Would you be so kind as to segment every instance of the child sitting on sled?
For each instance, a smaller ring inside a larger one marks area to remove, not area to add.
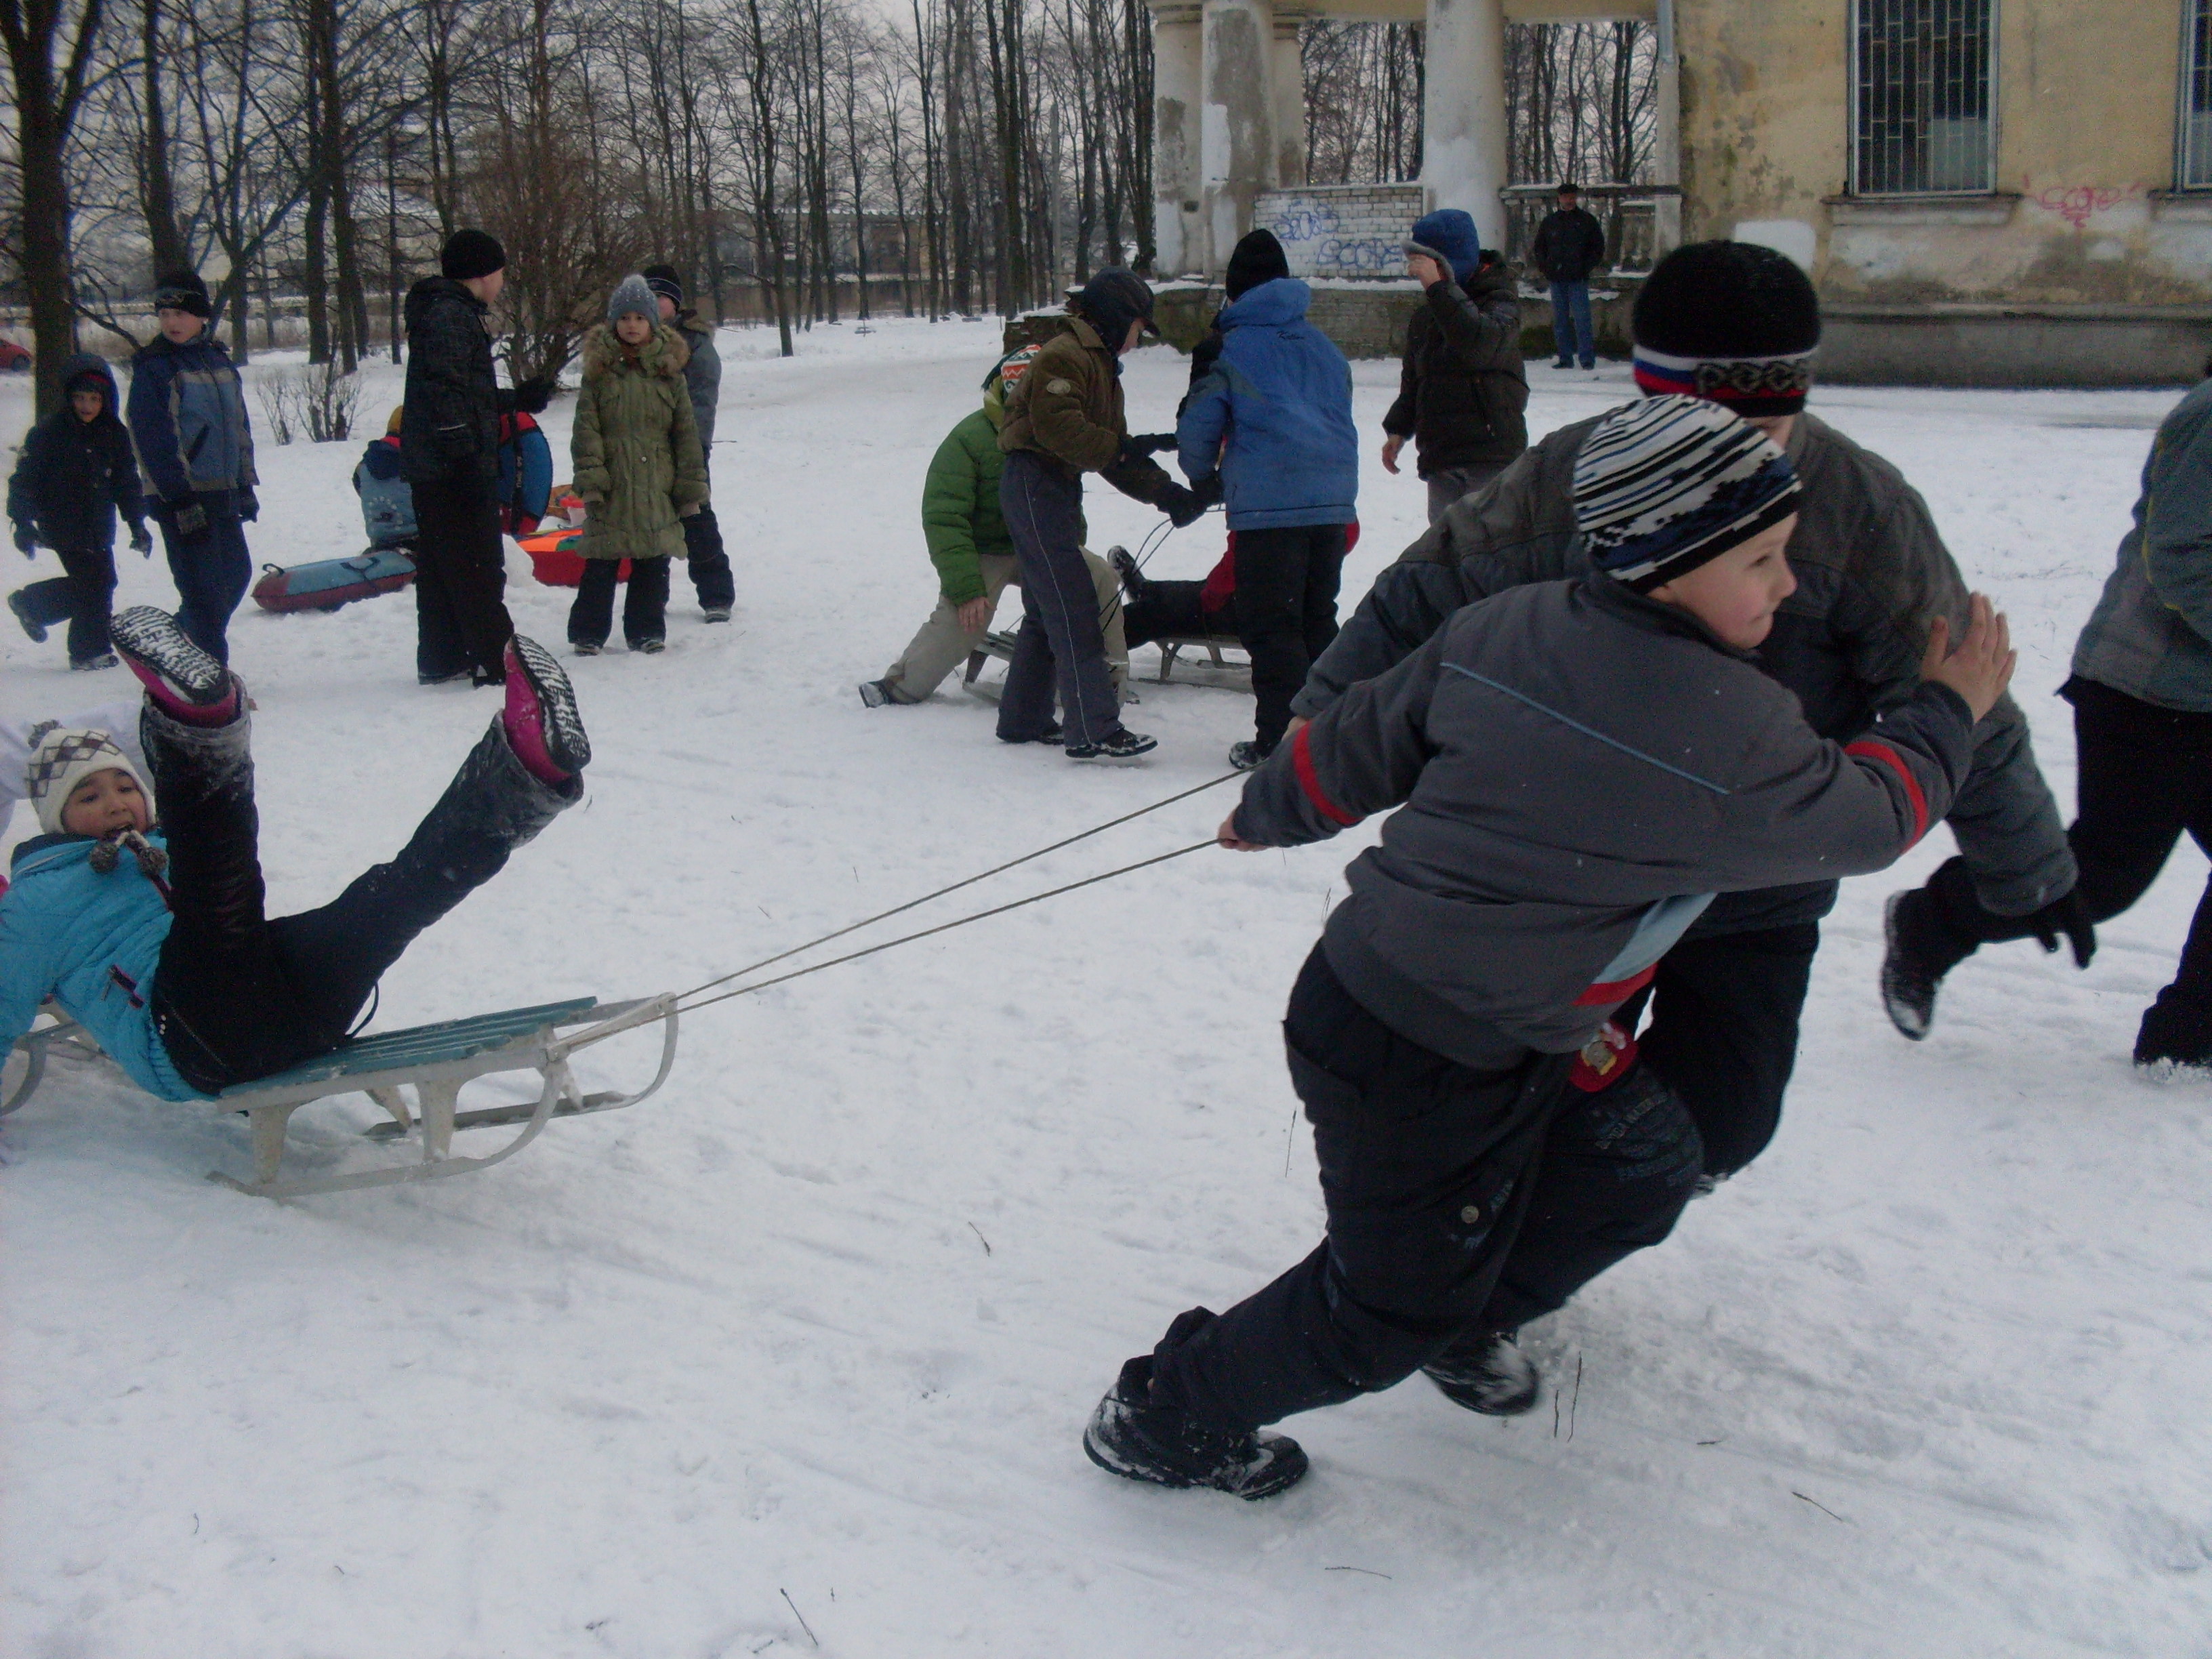
[[[1395,807],[1296,981],[1283,1027],[1291,1079],[1312,1125],[1327,1215],[1326,1238],[1305,1260],[1223,1315],[1193,1308],[1124,1369],[1095,1413],[1084,1442],[1093,1462],[1126,1478],[1264,1498],[1306,1473],[1304,1451],[1262,1426],[1426,1372],[1453,1404],[1497,1416],[1527,1409],[1534,1393],[1500,1395],[1495,1346],[1635,1249],[1663,1240],[1694,1188],[1703,1158],[1696,1128],[1677,1098],[1607,1024],[1715,895],[1883,869],[1948,812],[1971,762],[1972,727],[2002,696],[2014,665],[2002,620],[1977,595],[1970,633],[1954,654],[1936,624],[1917,692],[1847,746],[1823,739],[1752,657],[1796,582],[1784,555],[1800,489],[1790,460],[1755,428],[1710,402],[1673,395],[1614,411],[1594,428],[1574,467],[1576,515],[1594,568],[1586,578],[1525,586],[1466,608],[1396,668],[1358,685],[1263,762],[1218,838],[1234,850],[1310,844]]]
[[[15,849],[12,885],[0,900],[0,1054],[28,1029],[48,996],[80,1022],[137,1085],[163,1099],[193,1100],[289,1068],[340,1047],[380,976],[418,934],[497,872],[511,854],[580,798],[590,748],[565,676],[544,648],[518,635],[506,647],[506,705],[406,846],[321,908],[273,920],[264,915],[246,700],[241,683],[160,611],[137,606],[113,619],[113,647],[146,687],[140,726],[149,776],[100,729],[55,729],[44,734],[29,761],[27,790],[45,833]]]

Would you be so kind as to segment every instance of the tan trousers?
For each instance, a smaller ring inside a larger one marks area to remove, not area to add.
[[[959,627],[957,607],[940,594],[935,609],[900,657],[883,676],[895,699],[902,702],[922,702],[980,646],[990,623],[971,634]],[[1117,692],[1126,680],[1128,661],[1122,618],[1118,578],[1104,559],[1085,549],[1083,556],[1092,577],[1100,605],[1107,662]],[[1018,580],[1018,560],[1011,555],[981,555],[978,558],[988,603],[994,617],[1004,590]]]

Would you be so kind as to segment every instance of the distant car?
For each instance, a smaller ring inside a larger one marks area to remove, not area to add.
[[[28,373],[33,366],[33,355],[29,350],[11,340],[0,337],[0,372],[18,373]]]

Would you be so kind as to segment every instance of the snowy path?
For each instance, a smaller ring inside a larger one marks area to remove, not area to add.
[[[2189,848],[2083,975],[2015,945],[1961,969],[1923,1046],[1895,1037],[1874,999],[1881,898],[1949,851],[1939,836],[1900,872],[1850,884],[1821,952],[1789,1119],[1771,1154],[1534,1338],[1572,1407],[1498,1424],[1455,1411],[1420,1382],[1292,1425],[1317,1463],[1304,1486],[1266,1505],[1129,1487],[1089,1468],[1076,1436],[1116,1366],[1184,1306],[1233,1302],[1310,1248],[1321,1212],[1274,1027],[1352,844],[1241,859],[1204,854],[701,1014],[666,1092],[635,1113],[559,1126],[517,1164],[453,1183],[268,1206],[201,1182],[244,1159],[242,1129],[79,1073],[15,1119],[1,1186],[5,1589],[0,1651],[39,1659],[811,1654],[852,1656],[1516,1655],[2212,1655],[2212,1142],[2205,1084],[2147,1085],[2125,1063],[2138,1012],[2169,972],[2204,865]],[[824,330],[789,364],[734,335],[714,470],[740,586],[736,624],[703,629],[679,574],[668,654],[578,665],[599,750],[591,796],[388,977],[384,1026],[586,991],[613,998],[682,987],[1215,775],[1246,706],[1219,690],[1146,685],[1133,723],[1163,738],[1148,765],[1096,770],[992,742],[988,710],[954,690],[917,709],[866,712],[851,689],[896,654],[931,598],[913,507],[929,449],[975,395],[990,328]],[[2051,690],[2112,556],[2163,395],[1906,393],[1836,389],[1820,410],[1906,467],[1970,573],[2010,607],[2045,766],[2070,805],[2071,734]],[[491,711],[489,698],[411,684],[411,600],[386,599],[325,618],[240,615],[235,657],[254,687],[271,904],[302,908],[398,843]],[[356,547],[352,445],[270,450],[257,556],[290,562]],[[915,914],[928,923],[1200,838],[1226,807],[1225,788]],[[1369,467],[1353,595],[1419,527],[1419,486]],[[9,712],[64,712],[88,686],[12,631],[0,643],[0,697]],[[1620,374],[1563,388],[1540,366],[1534,419],[1546,428],[1626,395]],[[1136,425],[1166,422],[1181,361],[1148,351],[1128,371]],[[372,1113],[345,1102],[301,1120],[326,1161],[372,1162],[347,1136]],[[557,642],[566,602],[514,558],[520,626]],[[1220,545],[1218,520],[1169,542],[1155,574],[1202,575]],[[1094,489],[1093,542],[1136,541],[1152,515]],[[123,601],[168,601],[161,567],[127,561]],[[1375,430],[1394,373],[1360,366],[1362,429]],[[21,430],[25,390],[0,388],[0,433]]]

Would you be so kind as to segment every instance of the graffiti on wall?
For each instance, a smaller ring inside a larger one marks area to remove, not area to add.
[[[2091,217],[2146,193],[2142,184],[2122,186],[2087,185],[2057,186],[2042,190],[2032,198],[2038,205],[2059,216],[2079,232],[2086,230]]]
[[[1291,272],[1299,276],[1386,276],[1397,274],[1403,263],[1401,233],[1391,234],[1403,221],[1403,209],[1397,202],[1376,203],[1365,213],[1312,196],[1287,193],[1264,201],[1257,220],[1282,242]]]

